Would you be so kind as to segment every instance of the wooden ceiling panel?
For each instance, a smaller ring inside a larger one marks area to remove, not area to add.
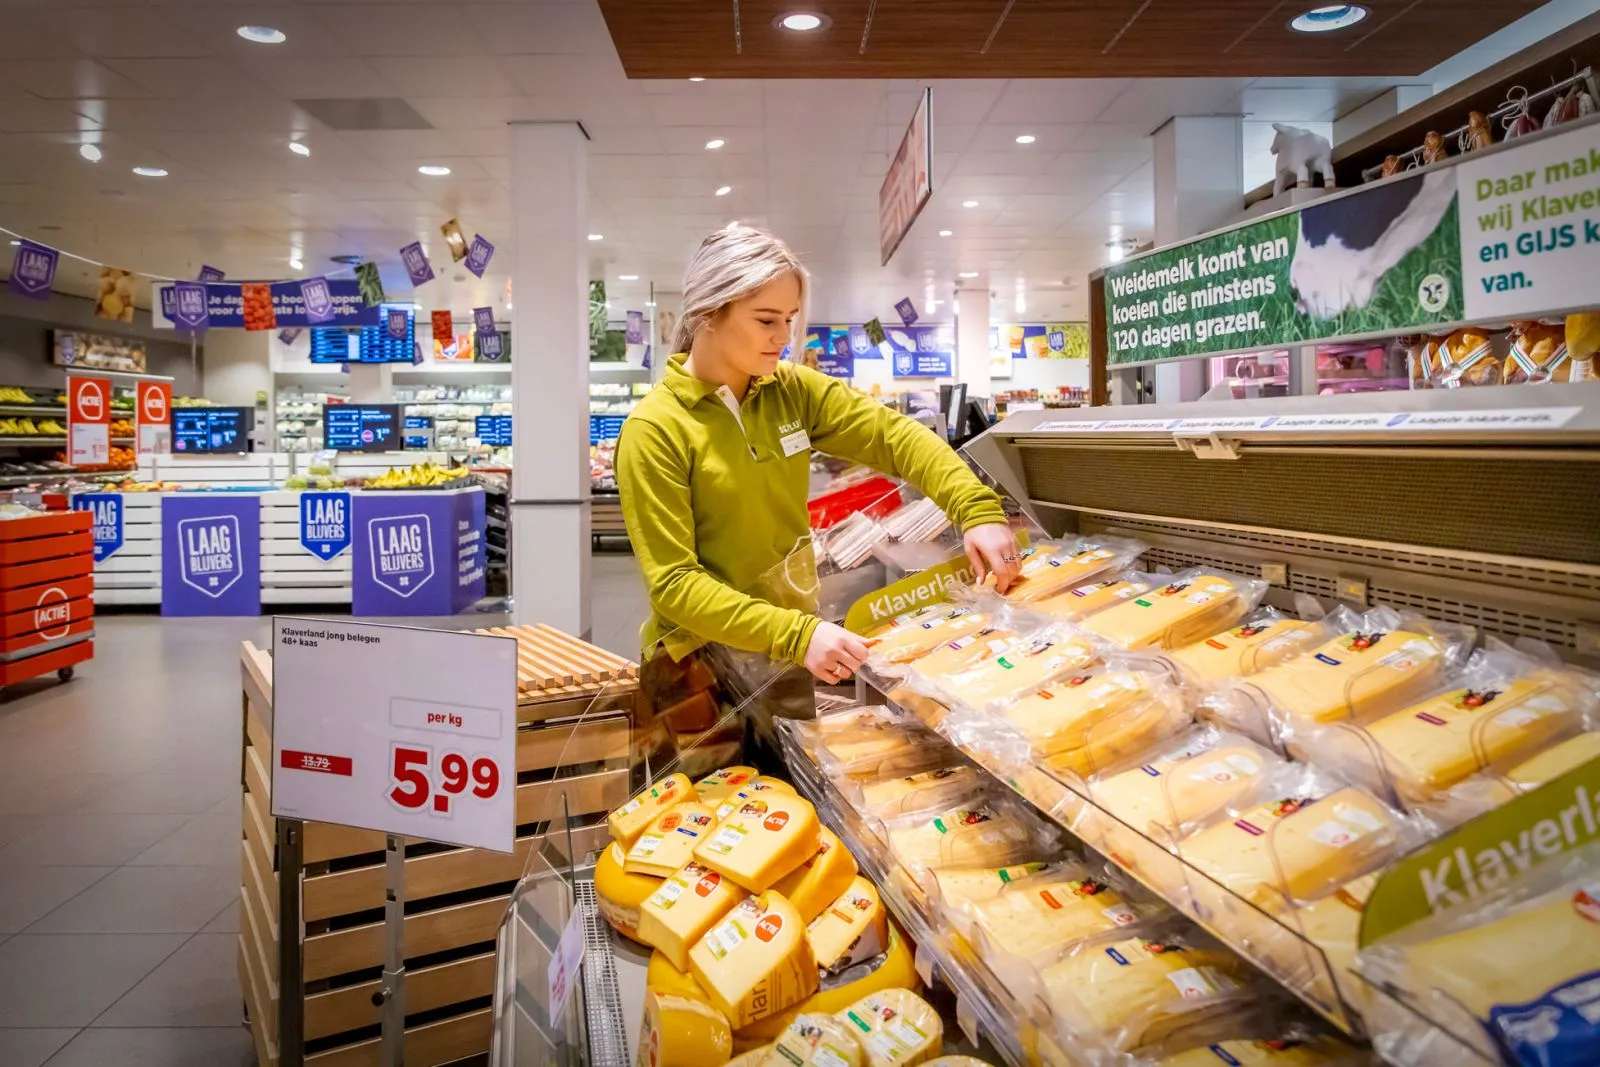
[[[640,79],[713,78],[962,78],[1415,76],[1542,5],[1542,0],[1364,0],[1370,17],[1348,29],[1322,35],[1290,31],[1289,19],[1328,0],[1013,0],[1008,14],[1005,0],[658,0],[598,0],[627,76]],[[804,35],[774,27],[776,17],[800,9],[831,18],[829,28]]]

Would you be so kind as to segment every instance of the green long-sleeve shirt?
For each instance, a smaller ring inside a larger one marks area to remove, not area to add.
[[[706,640],[800,664],[818,620],[807,611],[773,602],[801,603],[803,597],[783,595],[783,586],[799,583],[771,572],[809,538],[809,458],[812,448],[904,478],[935,501],[960,529],[1006,520],[999,496],[983,485],[950,448],[920,424],[812,369],[785,362],[772,375],[754,380],[741,405],[727,389],[694,378],[684,371],[685,354],[671,355],[664,380],[640,402],[624,424],[616,453],[616,473],[625,525],[644,574],[654,613],[641,634],[647,650],[663,639],[676,659]]]

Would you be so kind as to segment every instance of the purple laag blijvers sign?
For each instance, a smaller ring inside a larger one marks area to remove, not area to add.
[[[433,279],[434,275],[422,244],[418,241],[404,247],[399,251],[411,283],[414,287]]]
[[[481,235],[475,234],[464,265],[475,275],[481,278],[494,254],[495,250],[494,245],[486,240]]]
[[[475,332],[482,333],[495,331],[495,315],[492,307],[479,307],[473,309],[473,315]]]
[[[9,280],[9,286],[12,291],[24,296],[41,300],[48,299],[51,293],[59,255],[56,250],[22,238],[17,247]]]
[[[203,265],[198,275],[196,280],[202,283],[215,283],[225,281],[225,272],[217,268],[207,265]]]
[[[504,359],[504,344],[503,335],[496,330],[491,330],[486,332],[477,332],[475,336],[475,362],[498,362]]]
[[[644,320],[642,311],[627,311],[626,316],[626,325],[625,344],[644,344]]]
[[[172,305],[168,314],[176,329],[193,332],[205,330],[209,323],[209,313],[207,291],[204,283],[180,281],[174,283],[170,288]]]
[[[313,325],[332,321],[336,316],[331,290],[325,277],[317,277],[301,281],[300,286],[306,321]]]
[[[904,326],[910,326],[918,320],[918,315],[913,302],[910,298],[906,297],[896,303],[895,308]]]
[[[408,314],[405,309],[393,308],[387,310],[387,333],[391,339],[402,340],[407,336]]]
[[[280,330],[277,336],[280,343],[286,346],[292,346],[298,339],[303,331],[297,327],[295,328],[285,328]]]

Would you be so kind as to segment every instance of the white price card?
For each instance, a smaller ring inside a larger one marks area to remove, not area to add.
[[[359,827],[457,845],[512,852],[515,838],[516,746],[516,642],[514,638],[369,623],[275,616],[274,621],[272,815]]]
[[[560,1021],[578,978],[586,946],[584,938],[583,912],[575,906],[567,922],[547,970],[550,1023],[560,1029]]]

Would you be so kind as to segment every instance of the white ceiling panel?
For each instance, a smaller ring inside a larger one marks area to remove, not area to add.
[[[525,54],[562,54],[595,55],[611,51],[609,34],[598,6],[585,0],[540,0],[532,3],[468,3],[459,5],[459,9],[469,23],[488,44],[489,52],[500,55]]]
[[[154,96],[149,89],[117,73],[105,65],[86,59],[16,59],[0,64],[0,80],[41,98],[52,100],[70,100],[89,97],[112,98],[136,98]]]
[[[0,94],[0,133],[66,132],[99,130],[101,124],[85,117],[72,106],[57,102],[43,100],[21,93]]]
[[[203,50],[197,55],[249,62],[265,54],[294,58],[353,58],[354,54],[346,43],[317,15],[315,7],[292,0],[221,0],[211,3],[188,2],[165,7],[170,19],[203,43]],[[235,31],[241,25],[271,26],[285,33],[287,40],[279,45],[264,46],[241,39]],[[385,15],[380,9],[368,8],[371,17],[381,18]]]
[[[383,79],[370,61],[349,56],[334,62],[320,58],[271,53],[254,55],[239,62],[240,68],[273,91],[289,99],[365,98],[388,95]]]
[[[353,5],[314,4],[310,9],[317,19],[354,54],[365,56],[406,56],[423,58],[439,56],[471,56],[487,53],[485,41],[452,5],[440,3]]]
[[[1131,81],[1095,118],[1096,122],[1125,123],[1144,128],[1148,134],[1175,115],[1201,115],[1237,112],[1238,94],[1248,83],[1248,79],[1214,79],[1171,78],[1167,79],[1142,79]]]
[[[369,87],[369,95],[422,96],[447,96],[458,93],[470,93],[476,96],[515,96],[518,91],[493,58],[481,56],[371,57],[367,62],[379,72],[387,86],[387,92],[380,92],[374,87]]]
[[[1009,82],[986,118],[993,124],[1009,124],[1048,122],[1078,124],[1094,121],[1130,84],[1127,79],[1074,79],[1050,81],[1016,80]]]
[[[103,5],[88,12],[48,3],[23,15],[7,15],[7,24],[29,25],[89,56],[102,59],[116,57],[203,57],[214,54],[208,41],[184,28],[174,17],[171,10],[147,4]]]
[[[615,57],[609,62],[592,57],[564,54],[505,55],[497,61],[511,79],[519,92],[529,95],[617,94],[623,96],[644,95],[629,83]]]

